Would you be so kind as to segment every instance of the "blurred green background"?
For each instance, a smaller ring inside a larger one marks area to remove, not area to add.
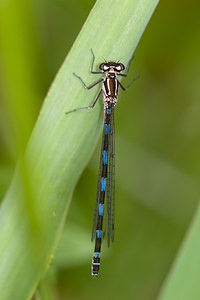
[[[121,92],[115,115],[116,133],[116,238],[110,249],[103,245],[103,255],[99,279],[93,279],[90,274],[93,245],[90,241],[99,164],[100,140],[88,165],[78,182],[62,236],[55,256],[54,263],[40,283],[35,299],[107,299],[111,298],[149,300],[156,298],[177,253],[197,206],[200,193],[200,66],[200,20],[199,15],[200,5],[199,1],[175,1],[169,0],[160,2],[135,52],[135,57],[132,63],[129,78],[122,81],[125,86],[134,76],[141,75],[127,93]],[[0,5],[0,181],[0,193],[2,199],[8,187],[18,158],[23,152],[38,115],[44,98],[50,85],[95,2],[90,0],[43,0],[27,1],[1,0]]]

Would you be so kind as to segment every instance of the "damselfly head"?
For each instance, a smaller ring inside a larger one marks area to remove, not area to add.
[[[120,72],[124,70],[125,70],[125,66],[121,63],[111,62],[108,62],[100,64],[99,69],[106,73],[107,72]]]

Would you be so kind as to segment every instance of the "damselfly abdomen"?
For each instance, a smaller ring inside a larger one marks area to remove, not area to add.
[[[92,276],[97,278],[100,267],[100,262],[101,244],[104,236],[107,230],[107,237],[108,247],[110,244],[110,240],[114,242],[114,224],[115,192],[115,152],[114,129],[114,109],[118,99],[118,90],[120,86],[125,92],[135,79],[126,88],[118,81],[117,76],[122,76],[126,77],[128,74],[131,60],[130,59],[126,73],[120,73],[125,70],[125,66],[121,63],[111,61],[102,63],[99,67],[100,71],[97,72],[93,71],[93,68],[95,57],[92,50],[93,58],[91,69],[91,74],[105,74],[105,76],[90,86],[87,86],[79,75],[74,74],[82,83],[86,89],[91,89],[102,81],[102,85],[94,101],[91,106],[75,109],[67,113],[85,109],[92,109],[95,105],[102,91],[103,94],[104,112],[104,125],[102,143],[97,191],[92,234],[92,242],[95,238],[95,246],[92,264]],[[104,213],[108,215],[103,230],[103,223]],[[106,205],[106,209],[104,209],[105,203]]]

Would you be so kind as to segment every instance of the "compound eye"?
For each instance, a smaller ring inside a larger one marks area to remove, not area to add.
[[[109,67],[104,63],[102,63],[99,67],[99,69],[105,72],[109,70]]]
[[[109,69],[109,67],[105,65],[104,66],[104,71],[108,71]]]
[[[104,63],[103,63],[99,65],[99,69],[102,70],[104,70]]]
[[[119,72],[122,70],[121,65],[119,65],[114,68]]]
[[[120,63],[121,71],[125,70],[125,66],[124,65]]]

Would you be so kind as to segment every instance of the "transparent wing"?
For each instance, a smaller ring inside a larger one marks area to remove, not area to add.
[[[98,210],[100,194],[101,182],[102,173],[103,163],[103,148],[105,136],[103,132],[102,142],[100,158],[99,171],[98,179],[97,190],[95,206],[93,222],[92,235],[92,239],[91,237],[92,242],[94,240],[96,235],[96,231],[98,216]]]
[[[106,195],[107,215],[107,236],[108,248],[110,245],[110,239],[113,243],[114,239],[114,225],[115,205],[115,135],[114,114],[114,104],[111,109],[110,129],[109,136],[108,160],[108,176],[107,181],[108,183]]]
[[[114,242],[114,219],[115,211],[114,213],[115,207],[115,167],[115,144],[114,135],[115,131],[114,122],[114,103],[112,107],[111,105],[110,124],[108,138],[108,148],[107,177],[107,181],[104,202],[106,208],[104,211],[103,221],[102,242],[107,232],[107,236],[108,248],[110,245],[110,240]],[[92,234],[92,242],[96,236],[96,231],[98,219],[98,214],[99,202],[101,191],[101,183],[103,164],[103,158],[105,135],[105,122],[104,124],[104,128],[102,140],[102,143],[100,159],[99,172],[97,190],[95,207],[94,214]]]

